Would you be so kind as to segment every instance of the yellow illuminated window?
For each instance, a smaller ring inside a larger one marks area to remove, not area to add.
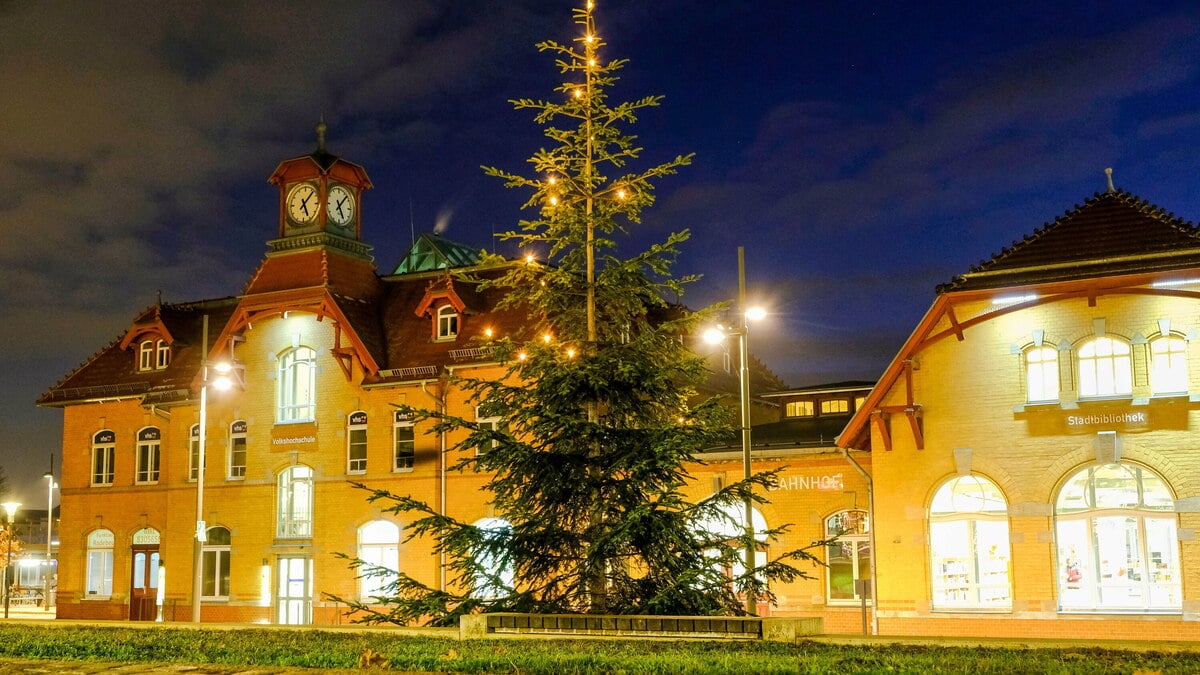
[[[822,401],[820,405],[820,412],[823,414],[829,414],[844,413],[848,412],[849,401],[845,399],[837,399],[835,400],[830,400]]]
[[[812,401],[794,401],[786,403],[786,416],[791,417],[807,417],[814,415],[814,406]]]

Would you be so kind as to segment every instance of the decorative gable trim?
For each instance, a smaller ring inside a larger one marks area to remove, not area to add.
[[[131,345],[141,342],[145,337],[157,340],[161,339],[169,345],[173,344],[175,340],[161,319],[158,308],[156,308],[154,320],[146,323],[135,323],[126,333],[120,344],[122,350],[128,349]]]
[[[453,280],[449,276],[437,281],[431,281],[422,299],[413,312],[419,317],[430,317],[435,306],[440,304],[437,300],[445,300],[460,314],[465,313],[467,308],[465,303],[454,288]]]

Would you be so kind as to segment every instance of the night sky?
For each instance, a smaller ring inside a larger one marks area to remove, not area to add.
[[[612,100],[666,95],[630,130],[641,138],[646,166],[693,151],[695,164],[658,183],[658,202],[634,236],[644,243],[686,227],[693,233],[678,271],[705,275],[683,301],[697,307],[736,293],[736,247],[745,246],[750,292],[773,313],[751,331],[751,350],[791,386],[878,377],[932,300],[935,287],[1105,188],[1104,167],[1114,167],[1116,184],[1193,222],[1200,218],[1200,9],[1186,2],[835,2],[599,0],[597,18],[607,58],[629,58]],[[567,0],[400,2],[0,2],[0,257],[0,430],[0,459],[17,500],[40,504],[50,452],[60,461],[61,413],[32,405],[37,396],[127,328],[137,312],[157,301],[178,302],[239,294],[276,233],[277,191],[265,181],[279,162],[315,149],[314,123],[325,116],[329,151],[364,166],[376,186],[363,197],[363,228],[381,269],[389,271],[417,234],[442,224],[445,237],[509,254],[491,235],[515,227],[525,195],[483,175],[481,164],[525,172],[525,160],[546,142],[527,112],[513,111],[509,98],[550,98],[561,79],[551,57],[533,48],[540,39],[571,40],[577,33]]]

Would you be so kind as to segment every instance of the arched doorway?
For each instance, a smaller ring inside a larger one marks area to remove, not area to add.
[[[131,573],[131,580],[129,608],[129,620],[134,621],[154,621],[157,617],[157,599],[159,583],[159,573],[160,555],[159,551],[160,535],[158,531],[152,528],[144,528],[134,533],[132,538]]]

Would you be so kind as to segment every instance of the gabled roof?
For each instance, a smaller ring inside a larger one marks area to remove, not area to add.
[[[1176,269],[1200,264],[1200,234],[1195,226],[1130,193],[1114,189],[1104,193],[1099,193],[1013,244],[937,289],[938,293],[1019,286],[1031,284],[1164,269]]]
[[[158,305],[142,312],[139,318],[157,315],[174,336],[170,363],[162,370],[138,371],[132,352],[122,347],[120,339],[114,340],[81,364],[37,400],[37,405],[60,406],[80,401],[110,398],[141,398],[148,402],[163,404],[187,399],[192,382],[199,370],[205,354],[215,343],[220,327],[227,322],[238,302],[238,298],[225,298],[194,303]],[[205,314],[210,317],[209,344],[206,349],[200,345],[201,325]]]
[[[462,268],[479,264],[482,253],[480,249],[446,239],[435,233],[422,233],[396,267],[394,274],[398,275],[411,273]]]
[[[951,282],[937,287],[938,295],[838,439],[837,446],[850,449],[867,449],[870,439],[869,420],[906,371],[906,365],[929,345],[951,337],[963,340],[965,331],[999,316],[1033,306],[1082,297],[1091,300],[1101,295],[1127,293],[1178,295],[1183,291],[1152,288],[1154,280],[1169,279],[1173,270],[1200,269],[1200,233],[1193,225],[1130,193],[1112,188],[1107,192],[1093,196],[1071,210]],[[1035,292],[1016,304],[1005,305],[962,320],[955,314],[956,303],[973,301],[1013,287]]]

